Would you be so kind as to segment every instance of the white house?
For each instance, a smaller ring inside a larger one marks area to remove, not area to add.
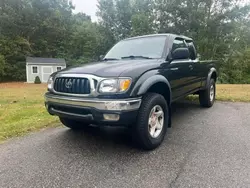
[[[26,60],[26,72],[27,82],[30,83],[34,83],[36,76],[40,76],[39,77],[42,83],[46,83],[48,80],[49,76],[53,73],[61,70],[65,68],[66,68],[66,63],[64,59],[48,58],[41,58],[31,57],[27,57]]]

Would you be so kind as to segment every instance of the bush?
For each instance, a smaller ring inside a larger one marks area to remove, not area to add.
[[[37,84],[41,84],[41,81],[38,75],[37,77],[36,75],[34,83]]]

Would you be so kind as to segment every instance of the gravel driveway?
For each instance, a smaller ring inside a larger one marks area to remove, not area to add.
[[[21,187],[25,188],[32,187],[61,187],[80,187],[84,188],[93,187],[113,187],[117,188],[130,187],[156,188],[177,187],[250,187],[250,104],[238,103],[228,103],[216,102],[212,109],[201,109],[198,104],[183,102],[174,105],[173,122],[173,128],[169,130],[163,145],[156,150],[151,152],[137,151],[124,130],[111,128],[99,130],[92,128],[85,132],[74,133],[66,128],[53,128],[26,136],[22,138],[17,138],[0,145],[0,187]]]

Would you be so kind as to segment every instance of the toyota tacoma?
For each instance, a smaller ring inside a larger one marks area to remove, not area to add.
[[[77,130],[92,124],[103,126],[124,126],[130,128],[134,138],[141,148],[148,150],[154,149],[162,143],[166,134],[168,127],[171,127],[171,104],[176,101],[191,94],[198,94],[200,103],[202,107],[210,107],[214,104],[216,88],[217,73],[214,61],[200,61],[197,57],[197,52],[193,40],[187,37],[171,34],[157,34],[136,37],[123,40],[117,43],[99,62],[84,64],[79,66],[71,67],[55,73],[50,76],[48,83],[48,91],[45,95],[45,106],[50,114],[58,116],[62,124],[72,129]]]

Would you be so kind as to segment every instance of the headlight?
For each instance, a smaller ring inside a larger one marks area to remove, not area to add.
[[[47,83],[48,84],[47,88],[48,86],[48,90],[52,90],[53,86],[53,78],[54,77],[50,76]]]
[[[123,78],[121,79],[108,79],[104,80],[100,83],[99,90],[97,90],[101,93],[119,93],[126,92],[129,88],[131,84],[131,79],[129,78]]]

